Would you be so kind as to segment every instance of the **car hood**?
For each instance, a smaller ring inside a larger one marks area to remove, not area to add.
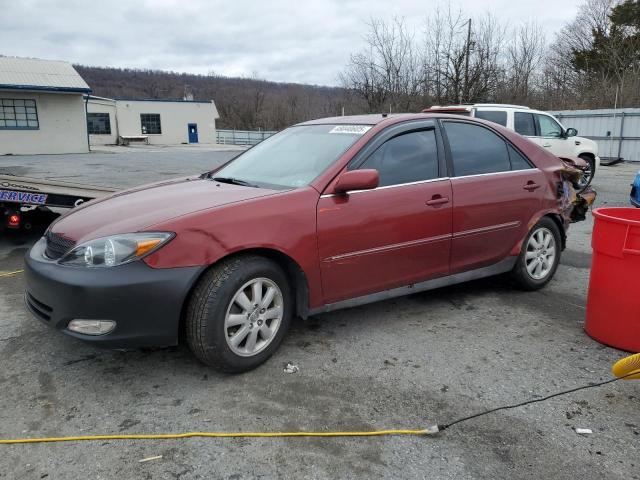
[[[124,191],[90,202],[74,209],[54,223],[51,227],[51,231],[75,242],[79,242],[114,234],[140,231],[159,223],[191,213],[269,195],[281,193],[277,190],[247,187],[221,183],[197,177],[189,177],[147,185]]]

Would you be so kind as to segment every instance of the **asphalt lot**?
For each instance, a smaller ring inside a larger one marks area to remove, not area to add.
[[[198,146],[143,146],[121,147],[112,146],[94,147],[94,151],[86,154],[56,155],[0,156],[0,174],[8,174],[65,181],[107,187],[126,188],[178,176],[204,172],[214,168],[242,152],[244,147],[208,145]]]
[[[118,433],[158,433],[192,431],[363,430],[389,428],[420,428],[435,423],[444,423],[486,409],[539,397],[567,388],[608,379],[612,363],[626,354],[593,341],[582,331],[589,273],[591,219],[573,226],[556,278],[542,292],[517,292],[501,279],[484,280],[319,316],[294,324],[278,353],[259,369],[239,376],[221,375],[198,363],[185,347],[126,352],[98,350],[49,329],[27,314],[22,304],[23,276],[0,277],[0,431],[3,438]],[[0,446],[0,479],[133,478],[153,479],[341,478],[550,478],[621,479],[640,478],[640,382],[620,382],[520,408],[500,412],[458,425],[434,437],[392,437],[332,439],[201,439]],[[118,154],[89,154],[107,185],[121,186],[155,180],[158,171],[187,174],[221,158],[219,152],[180,152],[141,153],[146,159],[119,158]],[[630,181],[640,166],[627,164],[601,168],[596,176],[597,206],[627,206]],[[75,157],[0,157],[0,170],[35,176],[54,171],[69,180],[77,166]],[[0,239],[0,271],[19,269],[33,237],[18,243]],[[298,374],[283,373],[287,361],[300,367]],[[573,427],[592,428],[592,435],[577,435]],[[143,463],[138,460],[158,455],[163,458]]]

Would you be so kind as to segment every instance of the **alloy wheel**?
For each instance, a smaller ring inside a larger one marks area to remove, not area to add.
[[[234,295],[227,309],[224,325],[225,338],[230,349],[239,356],[254,356],[267,347],[275,337],[283,319],[283,295],[277,284],[268,278],[255,278],[244,284]]]
[[[552,232],[547,227],[541,227],[534,231],[527,244],[525,255],[525,263],[527,272],[532,279],[536,280],[543,280],[549,275],[553,268],[556,257],[556,241]]]

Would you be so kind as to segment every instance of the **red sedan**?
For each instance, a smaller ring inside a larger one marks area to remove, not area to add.
[[[576,170],[526,139],[494,123],[442,114],[403,114],[329,118],[307,122],[286,129],[210,173],[135,188],[80,206],[55,222],[26,256],[26,306],[36,317],[69,335],[113,348],[177,344],[181,327],[194,354],[205,363],[233,373],[250,369],[264,362],[278,347],[292,319],[507,272],[522,289],[539,289],[552,279],[559,262],[570,220],[583,215],[589,201],[574,196],[569,180]]]

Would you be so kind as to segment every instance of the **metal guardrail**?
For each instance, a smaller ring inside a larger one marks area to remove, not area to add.
[[[260,131],[238,130],[226,130],[216,129],[216,144],[233,145],[255,145],[261,142],[267,138],[278,132],[274,131]]]

